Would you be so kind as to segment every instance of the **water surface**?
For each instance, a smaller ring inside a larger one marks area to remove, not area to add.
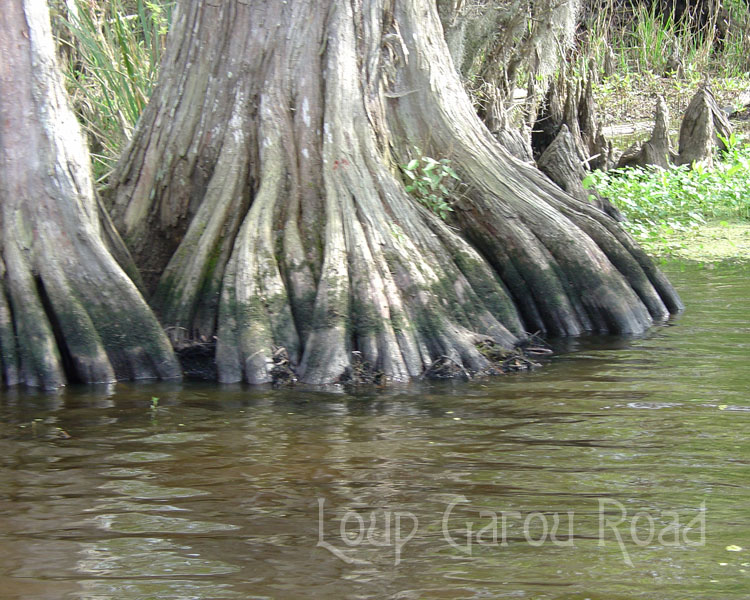
[[[672,264],[667,269],[689,308],[682,316],[639,339],[578,340],[533,373],[467,383],[422,384],[384,391],[330,394],[298,390],[278,391],[196,384],[158,384],[72,389],[53,395],[6,390],[0,398],[0,597],[4,599],[111,599],[350,598],[709,599],[750,597],[750,323],[750,268],[739,266],[698,267]]]

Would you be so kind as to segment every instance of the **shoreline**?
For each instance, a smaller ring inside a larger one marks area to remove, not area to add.
[[[658,260],[685,260],[698,263],[731,262],[750,262],[750,221],[738,221],[717,221],[683,230],[664,231],[646,238],[635,237],[639,244],[653,257]]]

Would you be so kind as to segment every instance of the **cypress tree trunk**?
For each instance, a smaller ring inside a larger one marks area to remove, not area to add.
[[[126,378],[179,377],[180,371],[168,341],[150,309],[104,245],[97,206],[90,177],[88,154],[77,121],[69,106],[57,69],[47,7],[43,0],[7,0],[0,12],[0,213],[0,365],[5,385],[24,384],[55,389],[68,381],[105,382]]]
[[[155,96],[140,121],[129,152],[122,159],[107,198],[111,212],[153,295],[151,301],[176,346],[217,341],[216,358],[221,381],[271,381],[274,352],[283,347],[301,380],[312,383],[336,382],[359,359],[397,381],[419,375],[437,359],[447,359],[473,373],[491,368],[490,360],[476,347],[484,342],[510,348],[532,332],[554,335],[577,335],[585,332],[638,333],[682,306],[672,287],[633,241],[608,215],[565,194],[534,168],[510,157],[475,115],[449,55],[434,3],[420,0],[290,0],[286,2],[185,0],[179,7]],[[442,220],[407,193],[398,166],[422,155],[449,160],[461,179],[448,221]]]

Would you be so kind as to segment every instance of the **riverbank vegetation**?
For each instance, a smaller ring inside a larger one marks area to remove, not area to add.
[[[66,83],[74,108],[87,135],[91,153],[93,173],[97,183],[103,186],[132,134],[139,116],[145,107],[155,85],[175,2],[171,0],[108,0],[101,2],[86,0],[53,0],[51,4],[53,27],[59,46]]]
[[[713,77],[744,76],[748,68],[750,22],[746,4],[741,0],[728,0],[711,3],[697,1],[647,2],[624,2],[616,0],[601,2],[589,2],[584,10],[582,43],[578,54],[583,68],[593,63],[598,71],[623,75],[675,73],[690,78],[710,73]]]
[[[583,73],[593,67],[600,74],[593,88],[598,114],[620,152],[634,140],[646,138],[653,122],[654,100],[658,95],[664,97],[672,118],[670,136],[676,142],[678,124],[692,96],[702,83],[708,83],[719,105],[731,119],[736,133],[725,141],[726,151],[719,151],[710,168],[702,164],[675,166],[668,169],[638,167],[591,172],[584,181],[585,187],[597,190],[619,208],[627,220],[622,224],[653,255],[703,261],[750,259],[750,146],[746,145],[750,96],[750,18],[746,3],[733,0],[713,5],[719,8],[712,13],[701,13],[702,2],[691,3],[679,20],[675,12],[660,16],[656,3],[633,6],[613,0],[600,5],[602,10],[588,12],[576,67]]]
[[[584,181],[584,185],[608,197],[622,212],[626,219],[623,225],[652,253],[658,255],[674,255],[700,260],[714,260],[733,257],[750,259],[750,148],[734,137],[729,141],[729,150],[719,153],[711,168],[700,164],[676,166],[666,169],[655,167],[644,168],[638,167],[592,172]]]

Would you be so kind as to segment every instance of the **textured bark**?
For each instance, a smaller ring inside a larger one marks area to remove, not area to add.
[[[581,4],[580,0],[435,0],[449,51],[456,67],[467,84],[477,112],[495,137],[515,156],[527,160],[530,133],[539,104],[545,94],[550,76],[555,72],[574,42],[577,20]],[[525,96],[520,102],[515,93],[521,73],[528,82]],[[518,137],[527,140],[519,146]]]
[[[657,101],[654,120],[655,124],[650,138],[644,142],[634,144],[624,151],[617,164],[617,168],[637,166],[657,166],[663,169],[668,169],[675,160],[676,155],[672,149],[669,133],[669,112],[664,98],[660,96]]]
[[[533,167],[511,157],[476,115],[450,57],[434,3],[412,0],[312,0],[220,2],[185,0],[173,26],[159,86],[138,127],[129,153],[120,164],[107,199],[114,219],[153,293],[153,303],[176,346],[216,342],[219,378],[224,381],[270,382],[275,350],[283,346],[299,378],[310,383],[332,383],[351,370],[355,356],[390,379],[412,378],[446,357],[470,373],[489,369],[492,363],[476,346],[485,340],[509,348],[536,330],[549,335],[577,335],[585,332],[638,333],[682,306],[674,291],[632,240],[606,214],[565,194]],[[418,155],[415,146],[425,155],[450,159],[462,179],[449,222],[444,222],[406,193],[397,166]]]
[[[592,78],[588,79],[583,85],[574,83],[561,72],[557,80],[550,85],[546,102],[535,125],[532,141],[538,154],[537,165],[549,178],[569,194],[585,203],[592,203],[618,221],[624,220],[622,214],[610,201],[593,190],[586,190],[582,183],[586,170],[601,169],[606,170],[612,166],[612,144],[603,136],[601,123],[596,121]],[[591,64],[590,73],[594,74],[595,70]]]
[[[538,167],[554,182],[571,195],[584,202],[588,202],[589,192],[582,186],[582,181],[585,176],[584,159],[576,145],[572,135],[565,124],[563,125],[554,141],[542,154],[537,162]]]
[[[728,140],[732,132],[732,127],[723,111],[719,108],[711,91],[707,86],[702,86],[693,97],[686,111],[681,124],[679,138],[679,155],[676,160],[677,164],[691,164],[695,162],[702,162],[711,166],[715,147],[726,150],[727,146],[721,138]]]
[[[579,156],[588,170],[599,169],[606,170],[612,166],[612,145],[603,135],[601,123],[597,121],[593,92],[593,79],[595,71],[593,64],[589,68],[592,77],[583,82],[567,76],[562,69],[559,74],[557,80],[551,82],[547,92],[546,100],[539,113],[534,124],[531,142],[535,155],[540,157],[557,138],[563,126],[565,126]]]
[[[43,0],[8,0],[0,13],[0,154],[0,364],[5,385],[23,384],[55,388],[69,381],[106,382],[127,378],[178,377],[180,371],[167,339],[145,301],[105,247],[89,170],[88,156],[76,118],[69,107],[56,66],[47,5]]]

